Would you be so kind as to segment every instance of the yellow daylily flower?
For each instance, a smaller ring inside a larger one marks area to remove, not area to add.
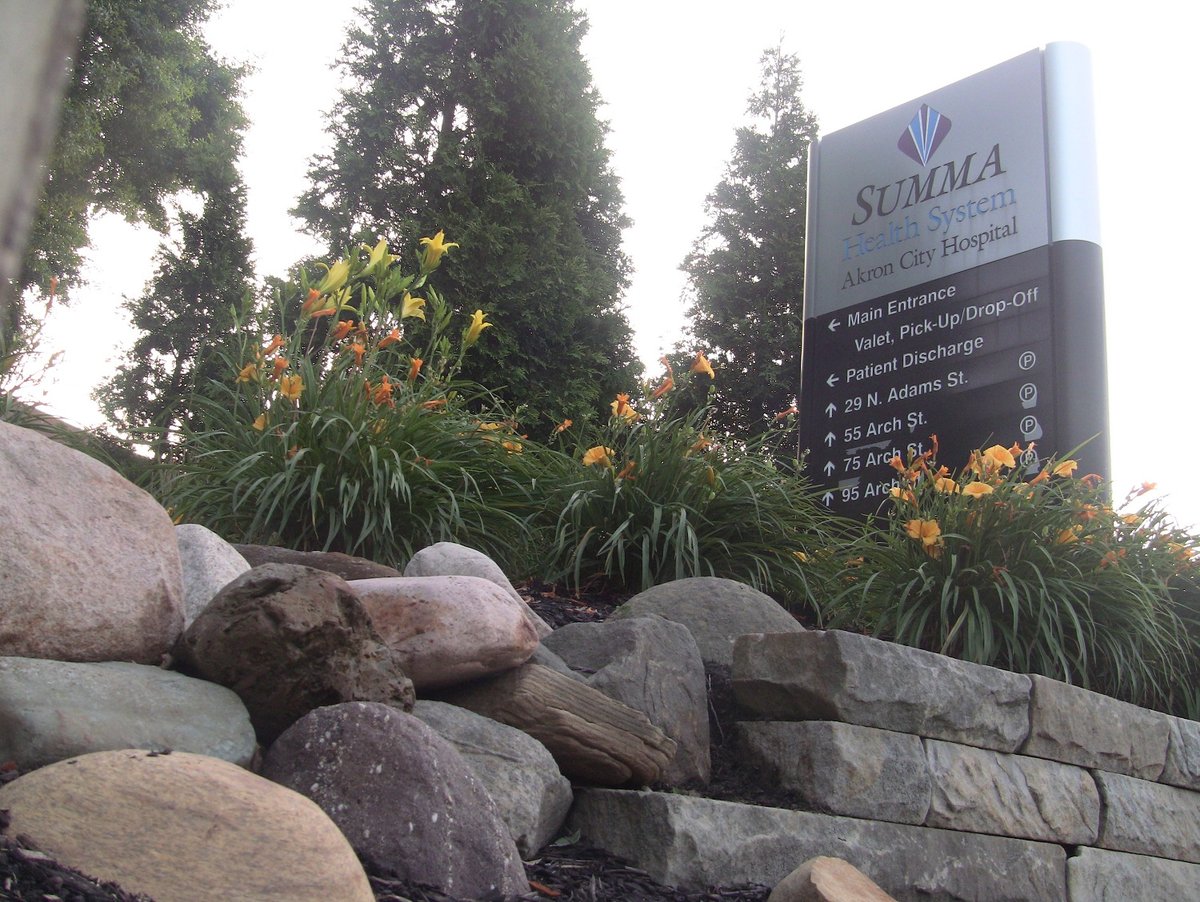
[[[615,450],[607,447],[598,445],[587,450],[582,457],[582,463],[586,466],[598,464],[612,469],[612,462],[611,457],[615,454]]]
[[[482,310],[477,309],[472,315],[472,320],[465,334],[463,342],[463,347],[470,347],[478,340],[483,330],[493,326],[494,324],[485,321],[486,315]]]
[[[992,486],[986,483],[977,481],[970,483],[962,489],[962,494],[970,498],[976,498],[991,494],[994,490]]]
[[[256,378],[258,374],[258,365],[253,362],[246,364],[239,372],[236,382],[249,382]]]
[[[944,493],[952,494],[960,492],[960,487],[956,480],[946,476],[940,476],[935,479],[934,484],[937,491]]]
[[[510,453],[523,453],[523,447],[520,442],[508,440],[501,441],[501,446]]]
[[[802,551],[797,550],[792,552],[793,556],[802,563],[807,563],[810,559],[808,554]]]
[[[1082,526],[1075,525],[1062,530],[1058,535],[1056,540],[1056,544],[1069,544],[1075,542],[1079,537],[1082,531]]]
[[[421,264],[422,268],[427,271],[436,268],[445,252],[453,247],[459,247],[457,243],[446,243],[443,229],[439,231],[433,238],[426,237],[420,238],[420,244],[424,245],[425,249]]]
[[[1053,475],[1061,477],[1068,477],[1072,475],[1078,467],[1077,461],[1069,459],[1060,462],[1053,468]]]
[[[907,535],[914,540],[921,542],[927,551],[933,546],[940,544],[941,529],[937,520],[912,519],[907,522],[906,529]]]
[[[343,259],[335,263],[332,267],[328,267],[325,275],[315,288],[322,295],[335,292],[343,286],[347,280],[350,270],[350,260]]]
[[[279,394],[291,401],[298,402],[304,387],[302,377],[298,375],[283,376],[279,383]]]
[[[260,413],[252,423],[253,428],[258,431],[264,431],[267,423],[267,419],[265,413]]]
[[[691,368],[691,372],[696,373],[704,373],[711,379],[715,379],[713,368],[703,352],[698,352],[694,363]]]
[[[983,452],[983,456],[991,468],[997,468],[1001,466],[1012,468],[1016,467],[1016,462],[1010,449],[1004,447],[999,445],[994,445]]]
[[[382,263],[382,269],[386,269],[398,258],[394,255],[388,254],[388,245],[385,238],[381,238],[375,246],[371,248],[364,244],[363,249],[369,251],[370,256],[367,265],[367,269],[373,269]]]
[[[412,297],[409,292],[405,291],[403,295],[401,303],[400,318],[415,317],[424,321],[426,318],[423,309],[426,303],[425,299]]]

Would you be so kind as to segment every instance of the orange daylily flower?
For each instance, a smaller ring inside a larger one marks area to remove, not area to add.
[[[905,501],[915,506],[917,505],[917,500],[915,494],[909,489],[903,489],[899,486],[893,486],[890,490],[891,497],[901,501]]]
[[[380,350],[400,341],[401,337],[398,327],[393,327],[389,333],[380,340],[376,348]]]
[[[613,417],[621,417],[629,421],[639,418],[639,413],[628,404],[629,399],[629,395],[625,393],[618,393],[615,400],[611,402],[610,407]]]
[[[346,319],[338,322],[332,331],[332,341],[341,341],[353,330],[355,325],[353,319]]]
[[[420,405],[424,409],[430,410],[443,407],[447,404],[447,399],[442,398],[427,400]]]
[[[555,426],[554,430],[552,431],[552,435],[556,435],[563,432],[572,426],[573,422],[570,418],[566,418],[562,422]]]
[[[627,478],[632,479],[635,478],[631,475],[636,467],[636,462],[630,459],[615,476],[616,479],[623,479]]]
[[[279,379],[283,373],[289,366],[289,360],[281,355],[275,358],[273,362],[273,373],[269,378],[273,380]]]
[[[366,348],[362,343],[356,341],[348,346],[347,350],[353,353],[355,357],[355,366],[360,367],[362,366],[364,356]]]
[[[696,373],[701,373],[705,374],[711,379],[715,379],[713,368],[703,352],[698,352],[694,363],[691,368],[691,372]]]
[[[279,349],[284,343],[283,335],[275,334],[267,345],[259,352],[259,356],[263,358]]]
[[[391,407],[395,407],[395,402],[392,397],[395,386],[390,381],[390,377],[385,374],[379,384],[373,387],[368,382],[366,385],[372,401],[376,405],[386,404]]]
[[[407,377],[407,381],[410,383],[414,383],[423,365],[423,359],[414,356],[410,361],[410,365]]]
[[[652,400],[656,400],[660,398],[674,387],[674,383],[673,376],[668,375],[662,383],[656,388],[652,394]]]
[[[798,409],[793,405],[777,413],[774,417],[775,422],[785,419],[787,417],[798,413]]]
[[[239,372],[237,378],[237,382],[249,382],[256,378],[258,374],[258,365],[252,362],[245,365]]]

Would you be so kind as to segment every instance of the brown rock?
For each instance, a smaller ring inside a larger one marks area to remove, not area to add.
[[[396,577],[403,575],[399,570],[364,558],[337,552],[298,551],[281,547],[247,544],[233,544],[233,548],[242,555],[252,568],[269,563],[276,563],[305,566],[335,574],[345,580]]]
[[[539,665],[527,664],[493,678],[443,692],[442,699],[526,732],[545,745],[566,777],[600,786],[644,786],[659,779],[676,753],[676,744],[649,721],[645,715],[584,684]]]
[[[348,701],[380,701],[411,710],[415,695],[396,655],[380,640],[356,595],[342,579],[330,573],[292,565],[270,564],[253,569],[224,587],[186,631],[181,649],[182,665],[202,677],[233,689],[245,704],[261,742],[265,744],[313,708]]]
[[[360,580],[348,584],[361,600],[382,640],[398,655],[404,670],[418,690],[450,686],[516,667],[529,659],[538,645],[538,634],[527,618],[526,605],[489,580],[472,576],[434,576]]]
[[[320,808],[305,797],[222,760],[184,753],[159,754],[127,750],[96,753],[66,760],[32,772],[0,788],[0,807],[10,811],[12,835],[27,834],[36,846],[65,865],[162,902],[209,902],[216,899],[291,902],[371,902],[374,898],[368,880],[349,843]]]
[[[894,898],[886,893],[858,869],[842,859],[824,856],[818,856],[807,861],[781,881],[772,891],[767,902],[895,902]]]
[[[151,496],[102,463],[31,431],[0,421],[0,482],[5,488],[0,509],[0,654],[78,662],[121,660],[157,665],[183,629],[182,577],[174,527],[168,514]]]

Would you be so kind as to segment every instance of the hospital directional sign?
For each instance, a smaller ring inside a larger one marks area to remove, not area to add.
[[[896,480],[891,459],[924,452],[937,434],[943,463],[961,467],[971,449],[991,443],[1033,445],[1021,464],[1032,473],[1047,453],[1066,452],[1087,441],[1079,455],[1088,469],[1107,475],[1108,458],[1103,316],[1086,51],[1076,45],[1057,44],[1028,54],[819,140],[811,154],[801,399],[801,432],[810,476],[824,487],[823,498],[834,511],[856,516],[878,511]]]

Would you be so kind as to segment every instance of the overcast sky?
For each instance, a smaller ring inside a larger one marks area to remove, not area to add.
[[[649,364],[678,337],[683,321],[681,261],[704,224],[704,199],[723,173],[748,96],[758,83],[758,57],[776,42],[799,56],[805,77],[804,101],[825,134],[1052,41],[1083,42],[1092,52],[1096,100],[1114,476],[1119,497],[1127,486],[1155,480],[1168,496],[1168,506],[1183,522],[1200,525],[1200,503],[1192,447],[1198,437],[1192,393],[1200,328],[1187,213],[1192,204],[1191,154],[1196,127],[1190,95],[1194,77],[1194,29],[1178,19],[1180,7],[1153,0],[1134,5],[1063,2],[1014,2],[952,6],[885,3],[815,4],[767,0],[745,5],[672,0],[596,0],[580,3],[592,25],[584,46],[611,130],[609,145],[634,225],[625,233],[626,249],[636,268],[626,302],[640,354]],[[303,187],[307,160],[324,146],[324,115],[334,105],[337,83],[332,65],[355,4],[346,0],[293,4],[286,15],[261,0],[231,0],[207,32],[218,54],[258,67],[246,86],[246,106],[251,122],[242,169],[249,189],[249,227],[260,275],[277,274],[302,255],[318,249],[286,214]],[[122,296],[138,296],[150,274],[157,237],[108,219],[97,226],[88,276],[92,285],[55,326],[55,345],[66,352],[47,401],[76,423],[100,422],[87,394],[112,368],[113,349],[126,336],[112,318]]]

